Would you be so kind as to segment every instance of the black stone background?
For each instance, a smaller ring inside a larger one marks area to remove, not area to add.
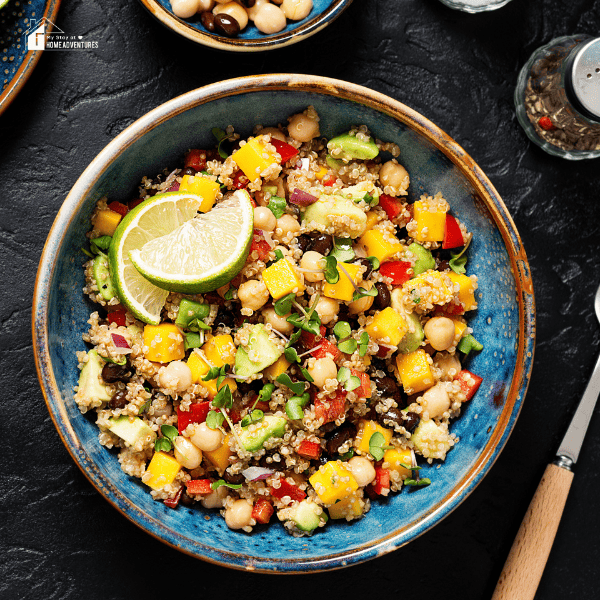
[[[580,32],[597,35],[600,22],[600,2],[589,0],[515,0],[498,11],[476,16],[451,10],[436,0],[356,0],[334,24],[307,41],[283,50],[247,55],[218,53],[185,41],[156,23],[137,2],[63,0],[56,24],[66,32],[100,40],[98,51],[46,52],[19,97],[0,119],[0,279],[1,285],[0,326],[2,361],[0,372],[0,598],[45,600],[166,598],[298,598],[325,593],[332,599],[368,597],[372,598],[465,600],[489,598],[522,518],[547,463],[551,460],[597,359],[600,328],[593,313],[593,297],[600,278],[598,199],[598,160],[575,163],[551,157],[529,142],[515,118],[512,96],[519,69],[536,48],[555,37]],[[519,229],[531,264],[537,301],[538,339],[532,380],[523,410],[505,450],[482,483],[463,504],[435,528],[395,553],[342,571],[286,578],[230,571],[193,559],[156,541],[116,512],[85,479],[63,446],[48,415],[36,378],[30,334],[30,312],[35,275],[42,246],[59,206],[85,167],[113,137],[143,114],[172,97],[222,78],[272,72],[300,72],[341,78],[383,92],[424,114],[459,142],[481,166],[501,194]],[[600,567],[598,500],[600,493],[600,419],[596,413],[591,423],[563,519],[536,599],[597,598]]]

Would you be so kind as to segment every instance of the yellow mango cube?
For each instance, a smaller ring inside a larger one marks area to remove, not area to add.
[[[411,449],[405,449],[401,450],[395,448],[386,450],[383,457],[382,467],[396,471],[401,475],[408,477],[411,477],[412,471],[402,466],[402,464],[411,465],[412,463]]]
[[[467,324],[461,320],[457,317],[448,317],[453,321],[455,329],[455,342],[458,342],[462,338],[464,333],[467,328]]]
[[[379,220],[380,212],[376,210],[371,210],[366,213],[366,215],[367,219],[365,229],[368,230],[372,229],[372,228]]]
[[[146,472],[151,474],[151,478],[144,483],[153,489],[159,490],[165,486],[171,484],[174,480],[181,467],[177,460],[172,456],[162,451],[160,452],[155,452],[146,470]]]
[[[396,358],[396,364],[398,372],[398,376],[407,394],[417,393],[425,390],[432,386],[434,381],[427,354],[423,349],[419,349],[414,352],[407,354],[398,354]]]
[[[262,276],[263,280],[273,299],[277,300],[288,294],[303,291],[305,288],[299,276],[290,262],[285,258],[279,260],[263,271]]]
[[[325,282],[323,288],[323,293],[326,297],[351,302],[355,291],[354,285],[358,285],[362,278],[359,273],[361,270],[361,265],[355,264],[343,263],[343,270],[338,263],[337,268],[339,275],[338,283],[332,284]]]
[[[363,419],[359,421],[357,437],[358,444],[355,448],[364,453],[369,453],[369,443],[372,435],[378,432],[382,434],[385,441],[384,445],[389,445],[391,441],[393,434],[392,430],[384,427],[375,421]]]
[[[208,212],[213,206],[216,200],[217,195],[220,189],[220,184],[204,176],[199,174],[195,175],[184,175],[180,184],[179,191],[192,193],[202,197],[202,201],[198,210],[201,212]]]
[[[446,217],[446,211],[438,211],[432,212],[427,209],[427,205],[421,201],[417,201],[413,204],[414,210],[414,219],[417,225],[416,238],[419,241],[427,241],[432,242],[444,240]]]
[[[430,270],[414,277],[403,284],[402,289],[404,294],[408,294],[410,298],[415,304],[416,309],[430,303],[433,305],[444,305],[451,301],[453,297],[453,293],[449,284],[446,273]]]
[[[233,365],[235,360],[236,348],[231,335],[224,334],[211,337],[203,346],[202,349],[208,361],[215,367],[221,367],[226,364]]]
[[[350,471],[345,467],[341,461],[329,461],[321,466],[318,471],[309,478],[309,481],[324,504],[334,504],[336,501],[341,500],[353,493],[358,487],[356,480]]]
[[[184,337],[179,329],[175,324],[169,323],[163,323],[158,325],[152,325],[146,324],[144,328],[143,341],[143,349],[145,358],[153,362],[165,363],[181,359],[185,356]]]
[[[364,502],[359,492],[355,492],[329,507],[328,510],[329,514],[332,519],[345,519],[350,520],[362,516],[364,509]]]
[[[187,362],[187,364],[192,373],[192,383],[201,385],[207,389],[209,394],[209,398],[212,399],[217,393],[217,378],[206,381],[201,380],[209,372],[210,367],[198,352],[192,352]],[[237,390],[236,380],[226,377],[221,386],[227,384],[230,388],[232,393]],[[223,366],[222,364],[220,365],[213,365],[216,366]]]
[[[286,371],[291,364],[285,357],[284,355],[281,355],[276,362],[264,370],[264,374],[269,378],[274,380]]]
[[[323,166],[322,165],[316,173],[315,172],[315,177],[320,181],[324,178],[328,171],[326,170],[328,169]]]
[[[388,345],[397,346],[407,332],[408,328],[404,317],[391,307],[387,307],[382,311],[376,313],[372,322],[366,326],[365,330],[371,338],[377,342],[381,342]]]
[[[222,474],[229,464],[230,460],[231,451],[228,443],[230,435],[228,435],[224,438],[222,446],[215,450],[211,451],[203,451],[203,457],[205,458],[214,466],[218,469],[219,473]]]
[[[473,281],[466,274],[458,274],[452,271],[446,274],[454,284],[459,284],[458,298],[464,305],[464,310],[467,311],[477,308],[477,303],[474,296],[475,288]]]
[[[102,236],[106,235],[109,236],[113,236],[118,225],[122,219],[122,215],[109,209],[98,211],[95,217],[93,224],[93,228]]]
[[[252,138],[238,150],[232,154],[232,159],[249,179],[253,181],[260,177],[260,174],[270,166],[277,163],[272,153],[266,150],[266,139],[263,135],[255,138]]]
[[[359,243],[363,244],[368,256],[374,256],[382,263],[388,261],[399,252],[403,251],[404,247],[396,237],[388,233],[375,229],[370,229],[363,234],[359,239]]]

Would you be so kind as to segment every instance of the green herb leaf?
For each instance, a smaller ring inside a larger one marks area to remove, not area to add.
[[[351,354],[355,352],[358,346],[356,340],[351,338],[338,343],[338,349],[342,352],[346,354]]]
[[[287,360],[291,363],[301,362],[300,361],[296,349],[292,347],[289,347],[284,350],[284,355]]]
[[[300,370],[302,374],[307,381],[311,383],[315,381],[314,380],[312,376],[311,376],[306,368],[302,367],[300,367]]]
[[[275,251],[276,261],[284,259],[284,255],[282,251],[278,248]]]
[[[205,324],[203,320],[195,318],[188,322],[186,328],[187,330],[197,332],[201,330],[210,330],[211,328],[209,325]]]
[[[90,258],[94,258],[94,255],[89,251],[86,248],[82,247],[81,250],[86,256]]]
[[[483,345],[474,338],[471,334],[468,334],[462,338],[458,344],[457,349],[467,355],[472,351],[480,351],[483,349]]]
[[[366,331],[361,334],[361,335],[359,339],[359,356],[363,358],[366,354],[368,349],[369,340],[369,336],[367,332]]]
[[[305,387],[303,382],[293,382],[290,377],[287,373],[283,373],[277,377],[277,382],[278,382],[292,390],[296,395],[301,395],[304,391]]]
[[[320,329],[321,321],[316,315],[307,322],[303,323],[302,328],[303,330],[316,335],[320,335]]]
[[[265,402],[269,402],[271,398],[273,391],[274,393],[275,388],[274,384],[270,383],[266,383],[263,387],[259,392],[257,401]]]
[[[101,358],[106,362],[119,365],[124,365],[128,362],[126,356],[122,355],[120,359],[118,360],[113,359],[109,357],[106,357],[102,356]]]
[[[230,136],[227,135],[226,132],[219,128],[216,127],[211,130],[213,134],[218,141],[217,150],[221,158],[225,159],[229,156],[223,149],[222,151],[221,145],[225,140],[229,139]]]
[[[287,347],[290,347],[298,341],[301,336],[302,330],[303,329],[297,329],[290,337],[288,342]]]
[[[337,259],[331,254],[324,258],[325,264],[324,273],[326,281],[330,284],[336,284],[339,280],[340,276],[337,267]]]
[[[231,489],[238,489],[242,487],[242,484],[233,484],[229,483],[222,479],[215,481],[211,484],[212,489],[215,490],[222,486],[225,486]]]
[[[376,297],[379,293],[374,285],[372,288],[368,290],[365,288],[359,287],[357,291],[354,292],[352,301],[356,301],[364,297]]]
[[[211,429],[215,430],[221,427],[224,421],[224,415],[219,411],[214,411],[212,410],[208,412],[206,419],[206,425]]]
[[[347,338],[351,335],[352,329],[349,323],[345,321],[338,321],[334,327],[333,330],[334,335],[339,339]]]
[[[212,405],[217,408],[231,408],[233,404],[233,400],[230,387],[227,385],[225,385],[221,388],[220,388],[212,401]]]
[[[355,257],[355,253],[352,247],[353,240],[350,238],[342,238],[334,237],[334,245],[332,250],[329,255],[334,257],[340,262],[346,262],[351,260]]]
[[[401,466],[404,468],[409,470],[413,470],[417,471],[422,469],[422,467],[418,466],[414,466],[404,463],[400,463],[400,467]]]
[[[371,264],[373,270],[378,270],[380,267],[380,262],[378,258],[374,256],[370,256],[366,258]]]
[[[151,385],[147,382],[143,384],[143,386],[144,390],[149,393],[152,393],[153,389]]]
[[[108,250],[113,237],[105,235],[106,236],[101,236],[90,240],[90,247],[93,254],[98,254],[104,251]]]
[[[230,301],[228,300],[233,300],[234,296],[234,292],[235,288],[231,287],[226,291],[226,292],[224,295],[224,299]]]
[[[242,427],[246,427],[253,423],[259,422],[264,418],[264,414],[262,410],[258,409],[253,409],[251,413],[247,415],[242,419],[240,423]]]
[[[162,425],[161,428],[161,432],[163,436],[171,440],[178,436],[178,429],[175,427],[171,425]]]
[[[354,449],[350,449],[349,451],[342,455],[339,455],[339,459],[342,461],[347,461],[351,459],[354,455]]]
[[[427,486],[431,484],[431,482],[429,478],[423,478],[419,479],[405,479],[404,481],[404,485],[411,486],[423,487]]]
[[[171,442],[168,438],[164,437],[156,439],[154,447],[157,452],[163,451],[166,452],[170,451],[172,447],[172,443]]]
[[[467,262],[466,252],[469,246],[473,236],[470,236],[467,242],[461,251],[457,253],[451,253],[451,257],[452,257],[449,261],[450,268],[457,274],[462,274],[466,272],[465,266]]]
[[[275,195],[271,195],[267,208],[271,210],[276,219],[281,218],[285,212],[287,205],[285,198],[282,198]]]
[[[383,445],[384,447],[385,440],[384,436],[379,432],[374,432],[369,440],[369,451],[373,457],[377,460],[382,460],[384,453]]]
[[[349,377],[347,381],[346,381],[344,385],[344,389],[347,391],[351,391],[361,386],[361,380],[359,377],[352,375],[354,376]]]
[[[351,377],[351,372],[349,368],[345,367],[341,367],[338,371],[337,379],[342,383],[343,383],[348,380],[349,377]]]
[[[150,406],[151,402],[152,401],[148,400],[139,408],[138,412],[138,416],[141,416]]]
[[[202,381],[209,381],[217,378],[220,374],[220,368],[218,367],[211,367],[208,372],[203,378],[202,376]]]
[[[290,419],[294,420],[298,420],[303,418],[304,414],[303,407],[309,402],[310,398],[310,393],[305,393],[300,396],[295,396],[291,398],[286,402],[285,409],[287,415]]]
[[[199,333],[195,332],[186,332],[184,340],[184,349],[186,350],[201,347],[204,341],[204,332]]]
[[[273,305],[275,313],[279,316],[284,316],[291,312],[292,304],[295,299],[295,293],[290,293],[276,301]],[[300,326],[299,324],[295,326]]]

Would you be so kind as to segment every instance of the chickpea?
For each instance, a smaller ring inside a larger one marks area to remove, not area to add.
[[[253,507],[246,499],[241,499],[234,502],[225,512],[225,519],[227,526],[231,529],[240,529],[250,525],[251,518]]]
[[[173,12],[177,17],[184,18],[189,18],[196,14],[198,10],[199,5],[198,0],[172,0],[171,5]]]
[[[182,361],[173,361],[159,371],[159,383],[162,388],[171,389],[178,393],[182,393],[192,385],[192,372],[186,363]]]
[[[254,209],[254,228],[262,230],[272,232],[275,228],[277,224],[277,220],[274,215],[272,211],[268,208],[262,206],[258,206],[258,207]]]
[[[243,308],[248,308],[254,311],[259,310],[268,300],[270,296],[269,292],[263,281],[254,280],[250,280],[241,284],[238,289],[238,296]]]
[[[323,388],[327,379],[337,379],[337,367],[333,359],[328,356],[327,357],[315,360],[311,368],[309,365],[308,372],[314,380],[314,384],[321,389]]]
[[[399,189],[405,189],[408,187],[409,179],[408,173],[402,165],[398,164],[396,160],[392,159],[382,165],[379,174],[379,178],[382,186],[390,186]]]
[[[289,233],[296,233],[300,230],[300,226],[298,221],[293,215],[285,214],[277,220],[276,228],[274,234],[275,239],[280,240],[287,238]]]
[[[280,316],[276,314],[274,308],[270,308],[262,311],[262,313],[266,323],[270,324],[274,329],[285,335],[292,333],[294,326],[286,320],[289,315]]]
[[[284,13],[287,18],[293,20],[301,20],[307,17],[312,9],[313,5],[312,0],[283,0],[281,6]]]
[[[199,13],[212,10],[215,4],[215,0],[199,0],[198,5],[198,11]]]
[[[326,297],[321,297],[318,302],[316,306],[316,311],[319,316],[321,320],[322,324],[326,325],[334,321],[339,311],[339,303],[337,300]]]
[[[324,258],[321,253],[314,251],[308,251],[303,254],[300,263],[300,267],[304,269],[322,269],[323,267],[322,259]],[[303,274],[307,282],[316,282],[324,280],[324,273],[314,273],[308,272]]]
[[[288,130],[289,136],[300,142],[307,142],[320,135],[319,126],[318,122],[302,113],[299,113],[289,118]]]
[[[223,500],[227,497],[228,493],[228,488],[225,486],[221,486],[210,494],[201,499],[201,503],[203,507],[208,508],[219,508],[223,506]]]
[[[234,18],[238,23],[241,31],[248,25],[248,15],[246,10],[238,3],[233,1],[230,1],[226,3],[217,5],[213,11],[213,14],[217,14],[224,13]]]
[[[280,129],[273,127],[266,127],[261,130],[259,134],[266,135],[270,134],[272,139],[276,139],[283,142],[286,142],[286,137],[284,133]]]
[[[191,470],[197,468],[202,463],[202,451],[198,448],[188,439],[182,436],[177,436],[173,441],[175,458],[183,467]]]
[[[255,16],[254,20],[255,26],[263,33],[268,34],[277,33],[286,27],[286,18],[284,12],[276,5],[269,3],[264,3],[258,10]]]
[[[391,308],[392,308],[401,314],[403,314],[404,311],[402,299],[402,287],[397,287],[392,290],[391,295]]]
[[[450,408],[450,398],[445,383],[437,383],[436,385],[428,389],[423,395],[421,402],[421,404],[426,412],[427,411],[430,419],[438,417]]]
[[[435,355],[434,364],[441,372],[441,380],[452,380],[462,369],[460,361],[455,355],[447,353],[439,353]]]
[[[433,317],[425,324],[424,329],[425,334],[429,343],[435,350],[440,351],[446,350],[453,345],[455,334],[455,329],[454,322],[450,319],[446,317]]]
[[[360,487],[364,487],[374,481],[376,473],[372,463],[367,458],[355,456],[348,461],[347,465],[359,486]]]
[[[255,2],[253,6],[246,9],[250,20],[254,22],[256,15],[261,7],[265,4],[267,4],[269,0],[255,0]]]
[[[216,450],[222,446],[224,437],[221,431],[217,429],[214,430],[209,428],[207,424],[205,422],[198,424],[194,427],[192,436],[190,438],[191,443],[202,451],[208,452]]]
[[[361,314],[367,312],[372,306],[374,301],[374,297],[370,296],[366,296],[352,302],[348,305],[348,309],[350,314]],[[370,290],[373,284],[370,280],[363,282],[363,287],[368,290]]]

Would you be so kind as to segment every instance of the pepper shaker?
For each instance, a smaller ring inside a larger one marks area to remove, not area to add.
[[[514,96],[518,120],[528,137],[549,154],[571,160],[577,160],[600,157],[600,39],[584,34],[557,38],[535,51],[520,72]]]

